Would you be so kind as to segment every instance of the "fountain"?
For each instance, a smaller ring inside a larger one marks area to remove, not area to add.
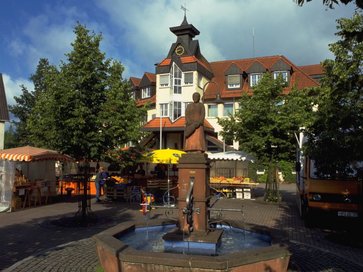
[[[209,172],[209,163],[208,156],[204,153],[205,147],[203,126],[204,116],[204,107],[199,101],[200,95],[195,93],[193,97],[194,103],[189,104],[186,111],[185,148],[186,153],[179,159],[179,178],[178,219],[176,223],[168,221],[152,220],[148,221],[143,224],[136,224],[132,222],[122,223],[95,236],[99,260],[105,271],[220,271],[286,271],[289,263],[290,254],[286,247],[276,240],[273,236],[262,234],[256,240],[265,240],[265,244],[246,249],[233,248],[221,253],[218,249],[222,246],[225,231],[233,228],[238,235],[231,237],[239,244],[244,244],[246,232],[256,237],[255,228],[253,232],[245,231],[247,224],[229,223],[227,227],[211,228],[210,215],[211,208],[210,201]],[[163,245],[157,250],[153,250],[147,247],[154,242],[148,239],[148,235],[155,237],[154,230],[163,231],[162,239],[158,239],[157,243]]]

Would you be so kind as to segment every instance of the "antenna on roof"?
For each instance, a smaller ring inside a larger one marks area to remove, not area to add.
[[[255,56],[255,32],[253,27],[252,31],[252,35],[253,49],[253,59]]]

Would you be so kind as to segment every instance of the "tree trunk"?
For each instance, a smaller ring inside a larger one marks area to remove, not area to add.
[[[278,180],[277,175],[278,177],[278,172],[276,163],[271,160],[269,163],[268,170],[268,174],[266,183],[265,190],[264,200],[267,202],[279,202],[281,199],[278,187]]]

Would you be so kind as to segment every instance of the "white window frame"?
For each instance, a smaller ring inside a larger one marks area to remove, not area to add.
[[[262,73],[253,73],[249,75],[249,79],[250,87],[256,86],[262,78],[263,74],[262,76]]]
[[[169,73],[167,74],[160,74],[159,77],[159,86],[162,87],[169,87],[170,85],[170,81],[171,77]],[[163,83],[162,85],[161,80],[162,77],[167,77],[168,81],[168,83]]]
[[[141,89],[141,98],[143,99],[151,97],[151,87],[145,87]]]
[[[193,72],[184,72],[183,75],[183,84],[186,85],[193,85],[194,81],[194,76]],[[186,82],[186,76],[187,74],[191,74],[191,82]]]
[[[288,82],[288,71],[274,71],[273,74],[273,78],[276,80],[280,74],[281,74],[284,81],[287,82]]]
[[[163,117],[168,117],[169,115],[169,104],[167,103],[161,103],[160,106],[160,116]]]
[[[183,76],[182,71],[174,62],[173,65],[172,73],[173,79],[173,93],[176,94],[181,94],[182,92],[182,78]]]
[[[182,102],[180,101],[173,101],[172,104],[172,112],[171,110],[172,119],[173,121],[181,117],[182,115]],[[180,105],[180,107],[176,107],[176,104]],[[178,112],[175,111],[177,110]]]
[[[207,108],[208,117],[218,117],[218,105],[216,104],[209,104],[208,103]],[[211,108],[215,108],[215,116],[214,114],[212,115],[210,114],[210,110]]]
[[[237,74],[233,74],[235,75],[227,75],[227,87],[230,89],[236,88],[240,88],[241,86],[241,75]],[[239,77],[239,84],[230,84],[229,82],[229,78],[231,77]]]
[[[231,113],[233,116],[234,110],[234,103],[224,103],[223,108],[223,116],[229,116]],[[226,105],[230,105],[232,106],[232,110],[231,110],[230,114],[228,114],[230,113],[226,114]]]

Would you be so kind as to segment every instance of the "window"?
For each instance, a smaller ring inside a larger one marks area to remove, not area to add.
[[[240,88],[241,84],[241,76],[239,75],[229,75],[227,76],[228,88]]]
[[[181,88],[182,76],[182,72],[178,66],[174,63],[173,66],[173,84],[174,94],[181,94]]]
[[[169,116],[168,111],[168,104],[164,103],[166,104],[160,104],[160,114],[162,117],[166,117]]]
[[[282,76],[282,79],[286,82],[288,82],[288,72],[286,71],[275,71],[273,74],[274,79],[276,79],[280,76]]]
[[[160,75],[160,81],[159,85],[162,87],[166,87],[169,86],[169,82],[170,74],[162,74],[164,75]]]
[[[208,117],[217,117],[218,113],[217,109],[217,105],[208,105]]]
[[[258,84],[258,83],[261,79],[262,78],[262,74],[257,74],[257,73],[255,74],[251,74],[250,77],[250,86],[252,87]]]
[[[149,87],[144,87],[146,88],[142,88],[142,97],[141,97],[142,99],[146,98],[151,97],[151,88]]]
[[[173,120],[175,120],[181,116],[182,112],[182,102],[173,102]]]
[[[223,114],[224,116],[228,116],[232,114],[233,114],[233,103],[227,103],[225,104],[224,105],[224,110]]]
[[[185,73],[184,74],[184,84],[187,85],[192,85],[193,83],[193,72],[187,72]]]

